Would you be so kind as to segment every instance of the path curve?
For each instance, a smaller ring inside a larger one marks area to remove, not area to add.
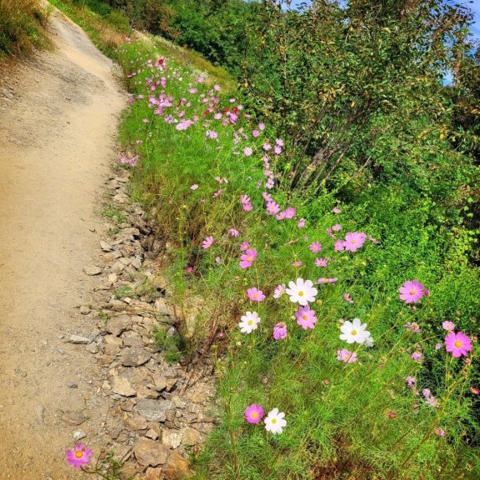
[[[92,231],[101,228],[98,207],[104,181],[114,154],[114,137],[119,115],[126,99],[112,73],[112,63],[95,48],[84,32],[56,11],[51,17],[52,36],[55,47],[51,52],[43,52],[8,74],[6,80],[0,82],[0,432],[0,480],[60,480],[81,477],[65,465],[64,451],[73,442],[72,433],[80,429],[87,433],[88,443],[95,447],[101,444],[99,433],[108,405],[95,390],[93,379],[99,374],[94,357],[86,352],[84,345],[73,345],[65,341],[72,335],[91,332],[91,318],[80,314],[76,306],[86,304],[95,280],[83,273],[83,267],[94,263],[98,254],[98,237]]]

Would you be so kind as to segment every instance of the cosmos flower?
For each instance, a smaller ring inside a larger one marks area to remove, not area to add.
[[[472,343],[469,337],[462,332],[456,333],[452,331],[446,335],[445,340],[446,351],[452,354],[453,357],[458,358],[462,356],[467,356],[472,349]]]
[[[303,307],[299,308],[295,314],[296,320],[298,325],[302,327],[305,330],[314,328],[317,321],[316,313],[308,305]]]
[[[316,253],[320,252],[322,248],[322,245],[318,242],[312,242],[314,243],[310,244],[309,248],[311,252]]]
[[[264,411],[262,407],[260,405],[256,404],[252,404],[246,408],[244,413],[244,417],[247,422],[251,424],[259,424],[264,416]]]
[[[345,363],[353,363],[357,361],[358,359],[357,354],[346,349],[342,349],[337,351],[337,360],[341,361]]]
[[[251,288],[247,290],[247,295],[248,299],[252,302],[260,302],[264,300],[265,296],[263,292],[255,287]]]
[[[361,248],[364,244],[366,239],[366,234],[362,232],[348,232],[345,237],[344,246],[345,250],[351,252],[355,252]]]
[[[214,242],[214,237],[210,236],[207,236],[202,243],[202,248],[204,249],[208,249],[211,247]]]
[[[290,281],[286,290],[286,292],[289,296],[291,301],[300,305],[305,306],[309,303],[313,302],[318,292],[316,288],[313,287],[313,282],[310,280],[303,280],[302,278],[298,278],[296,282]]]
[[[251,333],[258,328],[258,325],[261,319],[256,312],[247,311],[246,314],[241,317],[241,321],[239,323],[239,327],[241,332],[247,334]]]
[[[286,338],[287,336],[287,326],[285,323],[281,322],[275,325],[273,331],[273,338],[278,341],[278,340],[282,340]]]
[[[404,283],[400,289],[400,299],[409,304],[413,303],[417,303],[425,296],[429,294],[423,284],[417,280],[409,280]]]
[[[90,459],[93,454],[92,450],[87,448],[84,444],[80,443],[74,446],[73,449],[67,450],[66,455],[66,460],[73,468],[80,469],[81,467],[90,463]]]
[[[284,428],[286,427],[287,423],[285,419],[285,413],[280,412],[278,408],[274,408],[274,409],[270,411],[264,421],[266,430],[274,435],[282,433]]]
[[[362,344],[366,341],[370,334],[366,329],[367,325],[366,323],[362,323],[360,319],[354,318],[352,322],[346,321],[340,326],[341,333],[339,338],[345,341],[349,344],[355,343]]]

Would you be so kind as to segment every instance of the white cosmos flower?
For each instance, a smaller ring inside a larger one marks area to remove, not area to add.
[[[278,408],[274,408],[274,409],[270,411],[264,420],[265,425],[265,429],[273,434],[281,434],[284,427],[288,424],[284,418],[286,413],[280,412]]]
[[[247,311],[245,315],[242,316],[239,325],[240,331],[243,333],[249,334],[256,330],[260,321],[260,318],[256,312],[249,312]]]
[[[374,345],[374,341],[372,336],[370,332],[367,331],[368,335],[366,339],[364,340],[363,345],[367,347],[373,347]]]
[[[372,335],[366,329],[367,325],[366,323],[362,324],[360,319],[354,318],[352,322],[346,320],[340,328],[341,332],[340,339],[345,341],[349,344],[356,343],[363,344]]]
[[[293,303],[297,303],[302,306],[306,306],[309,302],[314,302],[317,294],[317,289],[313,287],[313,282],[309,280],[305,280],[298,278],[296,282],[290,281],[286,290],[286,293],[289,295],[290,299]]]

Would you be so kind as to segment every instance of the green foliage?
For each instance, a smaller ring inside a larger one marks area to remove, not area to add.
[[[4,57],[15,54],[29,52],[35,46],[45,46],[46,42],[44,31],[47,18],[47,13],[40,5],[37,0],[0,0],[0,60]]]

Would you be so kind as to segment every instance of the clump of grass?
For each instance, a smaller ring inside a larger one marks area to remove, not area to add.
[[[120,224],[125,223],[127,219],[124,213],[122,210],[112,205],[106,205],[102,212],[102,216],[109,219],[113,220],[115,223]]]
[[[182,360],[186,346],[184,339],[175,331],[161,327],[157,327],[154,332],[154,340],[157,347],[164,355],[166,361],[170,363],[175,363]]]
[[[42,47],[48,44],[44,29],[46,25],[48,17],[47,11],[41,7],[39,0],[0,0],[0,61],[8,56],[25,53],[28,53],[34,47]]]

